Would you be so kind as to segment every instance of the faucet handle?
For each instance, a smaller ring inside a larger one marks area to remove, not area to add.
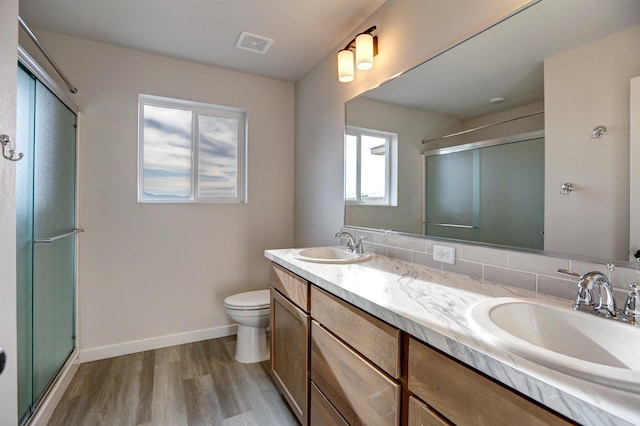
[[[638,303],[639,296],[638,289],[638,283],[634,282],[629,285],[630,290],[625,304],[623,313],[626,315],[631,316],[636,320],[640,319],[640,306]]]
[[[363,240],[367,240],[369,238],[366,236],[361,236],[357,237],[357,240],[355,248],[355,252],[359,254],[360,254],[364,253]]]
[[[560,269],[560,268],[555,271],[560,275],[571,278],[580,278],[583,276],[573,271],[566,269]]]

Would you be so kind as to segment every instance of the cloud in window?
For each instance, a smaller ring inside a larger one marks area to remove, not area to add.
[[[144,183],[145,193],[157,196],[169,197],[174,196],[180,198],[191,195],[191,133],[192,111],[148,105],[144,105]]]

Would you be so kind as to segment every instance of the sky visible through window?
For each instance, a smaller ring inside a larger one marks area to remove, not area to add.
[[[202,197],[222,197],[233,198],[237,197],[237,180],[238,146],[237,142],[238,124],[236,119],[206,116],[199,116],[199,139],[198,194]]]
[[[193,120],[197,118],[198,146],[197,159],[198,173],[196,181],[198,197],[217,198],[233,198],[238,196],[238,119],[200,115],[196,116],[191,110],[151,105],[144,105],[144,163],[143,168],[144,190],[144,198],[148,200],[188,200],[192,198],[193,172]]]
[[[345,174],[345,199],[366,204],[384,204],[386,200],[386,149],[375,151],[376,147],[385,146],[386,138],[360,134],[359,137],[354,135],[346,135],[345,162],[346,167]],[[357,156],[360,149],[360,157]]]

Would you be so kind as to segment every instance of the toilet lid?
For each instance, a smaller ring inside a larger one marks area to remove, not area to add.
[[[251,291],[237,294],[227,297],[224,302],[225,306],[231,308],[248,310],[249,309],[262,309],[270,307],[270,291],[266,288],[265,290]]]

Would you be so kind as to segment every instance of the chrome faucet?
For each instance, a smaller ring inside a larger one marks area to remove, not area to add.
[[[365,236],[359,237],[356,239],[348,232],[344,231],[340,231],[335,234],[335,238],[347,237],[348,241],[345,249],[349,252],[360,254],[364,253],[362,241],[368,238]]]
[[[615,298],[614,290],[607,276],[600,272],[596,271],[589,272],[583,275],[564,269],[558,269],[557,272],[561,275],[579,278],[578,285],[578,293],[575,301],[572,307],[576,310],[586,310],[591,312],[604,314],[605,316],[615,318],[618,314]],[[598,304],[595,305],[593,291],[594,287],[598,289]]]
[[[595,310],[608,316],[616,317],[617,313],[617,309],[615,299],[615,295],[609,279],[603,274],[596,271],[592,271],[582,276],[577,284],[579,288],[577,297],[573,307],[578,310],[581,305],[593,306]],[[593,294],[594,285],[598,290],[598,304],[594,305]]]
[[[572,306],[574,310],[581,310],[600,315],[602,315],[606,318],[612,319],[631,324],[636,326],[640,326],[640,303],[639,284],[634,282],[629,285],[630,290],[623,309],[618,310],[616,304],[614,291],[609,278],[602,273],[597,271],[593,271],[583,275],[564,269],[557,269],[558,274],[570,277],[578,277],[578,293],[575,302]],[[593,291],[594,287],[598,289],[598,305],[594,301],[594,296]],[[609,271],[613,272],[616,267],[612,264],[608,264]]]

